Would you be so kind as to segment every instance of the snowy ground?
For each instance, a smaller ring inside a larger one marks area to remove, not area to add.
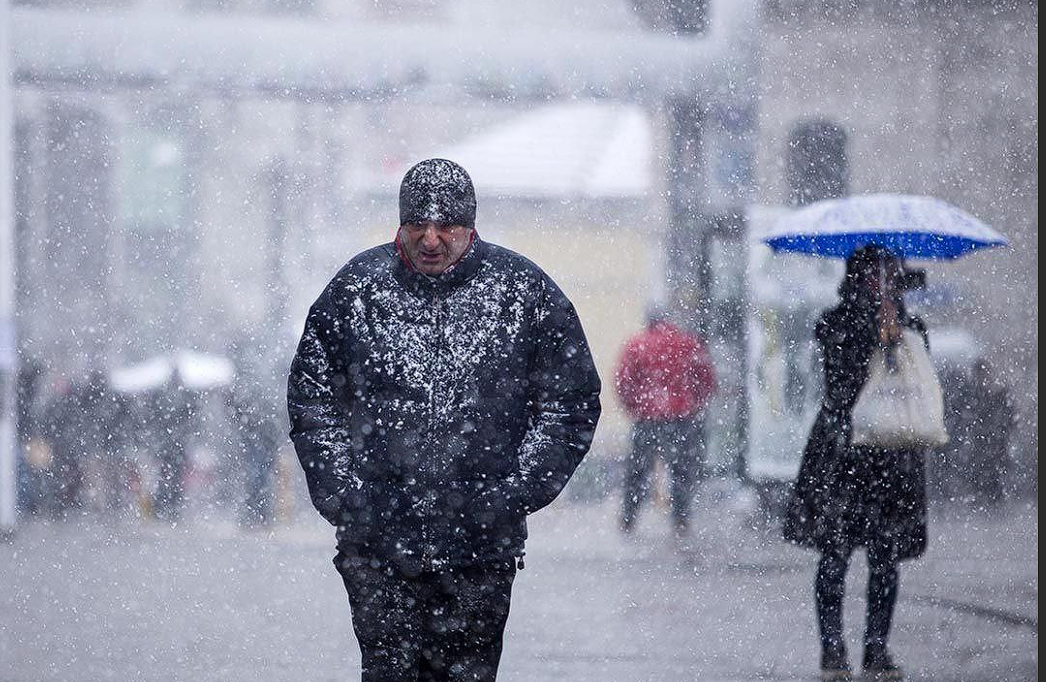
[[[304,521],[269,532],[242,532],[226,521],[211,520],[176,527],[137,522],[25,523],[12,545],[0,545],[0,682],[137,680],[150,681],[326,681],[358,679],[358,655],[342,585],[331,564],[332,534],[322,521]],[[647,512],[635,536],[623,539],[615,528],[615,505],[557,504],[533,518],[526,565],[515,585],[500,679],[509,682],[673,682],[687,680],[816,680],[817,648],[811,596],[815,555],[779,542],[776,529],[753,530],[734,499],[706,490],[699,501],[698,529],[689,549],[670,542],[661,511]],[[915,680],[1020,680],[1037,678],[1037,507],[1011,507],[991,515],[935,515],[927,557],[904,565],[893,639],[895,655]],[[853,660],[858,658],[863,617],[864,560],[860,556],[852,573],[846,613]]]

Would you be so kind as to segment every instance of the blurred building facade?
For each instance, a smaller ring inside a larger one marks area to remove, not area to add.
[[[281,91],[278,83],[207,90],[118,79],[103,82],[62,70],[59,61],[16,72],[16,192],[21,356],[73,376],[182,346],[217,352],[251,338],[258,366],[277,386],[308,305],[347,256],[392,237],[396,221],[394,173],[429,150],[449,149],[548,102],[564,98],[622,98],[617,92],[564,92],[555,84],[518,77],[518,89],[501,81],[474,82],[464,89],[433,85],[407,90],[376,84],[373,91],[335,94]],[[760,76],[740,86],[757,106],[651,100],[637,83],[630,102],[645,109],[652,134],[646,187],[618,196],[503,191],[481,202],[480,221],[491,224],[490,236],[544,264],[578,303],[605,379],[610,379],[620,343],[642,323],[642,311],[652,298],[672,300],[694,327],[729,326],[730,297],[719,307],[708,304],[715,277],[709,235],[724,226],[749,203],[787,204],[804,191],[794,168],[798,135],[815,123],[839,132],[842,153],[798,162],[833,166],[851,192],[894,191],[937,195],[960,205],[1011,236],[1013,248],[930,269],[930,281],[950,282],[961,292],[949,306],[929,311],[930,322],[970,327],[986,343],[1013,386],[1031,453],[1037,444],[1037,4],[1026,0],[913,2],[909,0],[765,0],[755,44]],[[494,3],[459,0],[338,1],[332,0],[37,0],[16,2],[16,23],[121,12],[294,24],[294,40],[321,25],[357,23],[403,27],[456,22],[466,12],[472,26],[505,29],[505,10]],[[592,21],[625,37],[661,32],[701,40],[710,4],[599,0],[565,13],[560,3],[543,0],[519,15],[537,28]],[[626,423],[609,390],[602,440],[612,450],[623,441]],[[295,45],[280,45],[277,30],[274,43],[256,47],[293,62]],[[745,370],[725,348],[722,363]]]
[[[851,193],[888,191],[938,196],[971,212],[1009,236],[1012,245],[947,264],[919,263],[928,269],[929,291],[911,300],[931,328],[960,327],[972,333],[984,346],[988,358],[1017,401],[1020,422],[1014,433],[1015,483],[1032,486],[1037,478],[1038,367],[1037,335],[1038,159],[1037,75],[1038,3],[1015,0],[953,2],[773,0],[765,4],[759,135],[759,190],[764,202],[778,205],[795,199],[788,166],[793,133],[812,121],[827,122],[846,136],[846,163],[842,170]],[[824,166],[834,165],[829,144]]]

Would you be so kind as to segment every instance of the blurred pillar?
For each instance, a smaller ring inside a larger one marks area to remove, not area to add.
[[[666,255],[667,305],[677,314],[684,325],[693,329],[703,328],[700,304],[704,294],[707,275],[704,258],[700,248],[703,227],[708,211],[705,189],[705,172],[702,131],[704,115],[697,99],[679,98],[667,103],[665,120],[668,138],[665,170],[667,175],[666,190],[669,221],[666,243]]]
[[[46,162],[43,169],[45,188],[45,233],[38,237],[45,241],[43,253],[47,266],[47,276],[36,279],[38,307],[32,310],[33,322],[57,366],[70,374],[83,376],[92,371],[105,369],[113,332],[111,295],[112,237],[114,230],[113,160],[111,147],[115,131],[104,108],[95,102],[85,103],[74,97],[55,97],[48,103],[46,118]],[[77,328],[76,340],[70,339],[69,328]]]
[[[680,323],[707,339],[717,369],[719,392],[706,414],[707,465],[710,471],[744,479],[747,471],[748,398],[746,386],[747,366],[745,335],[747,291],[744,279],[747,258],[745,209],[753,200],[757,114],[755,80],[747,80],[734,91],[714,100],[701,101],[695,97],[674,99],[667,104],[666,194],[670,221],[666,243],[667,303]]]
[[[281,330],[287,315],[288,293],[284,272],[284,253],[286,246],[292,190],[295,183],[288,169],[286,161],[278,159],[272,165],[268,173],[268,182],[271,200],[266,249],[267,294],[266,322]]]
[[[17,439],[15,434],[16,392],[18,366],[16,350],[15,305],[16,276],[13,195],[13,64],[11,52],[11,14],[8,0],[0,0],[0,537],[7,536],[14,532],[15,520]]]

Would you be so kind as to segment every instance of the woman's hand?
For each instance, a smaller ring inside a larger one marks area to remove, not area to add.
[[[884,299],[880,304],[877,315],[878,336],[879,342],[883,347],[893,346],[901,340],[901,326],[898,319],[898,311],[896,303],[889,299]]]

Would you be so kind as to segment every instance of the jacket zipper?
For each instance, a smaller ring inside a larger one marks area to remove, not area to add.
[[[430,302],[434,311],[434,327],[433,332],[436,336],[430,369],[430,377],[433,378],[432,389],[430,393],[427,420],[427,434],[426,443],[431,455],[435,430],[437,397],[436,392],[436,386],[437,368],[444,341],[442,329],[442,308],[440,298],[437,292],[433,290]],[[431,571],[434,558],[430,550],[433,549],[430,525],[435,504],[435,500],[430,497],[433,491],[425,489],[426,498],[422,511],[422,543],[423,547],[422,558],[423,570]],[[434,465],[431,456],[426,458],[423,471],[426,475],[426,489],[434,472]]]

